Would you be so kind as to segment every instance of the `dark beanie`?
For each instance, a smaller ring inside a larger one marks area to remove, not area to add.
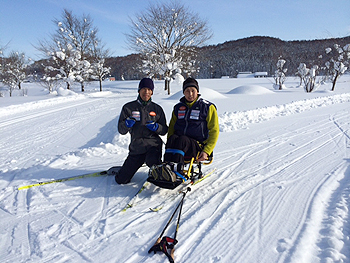
[[[138,93],[142,88],[148,88],[152,90],[153,93],[154,88],[154,84],[152,80],[153,79],[148,78],[144,78],[140,81],[138,89]]]
[[[195,87],[199,93],[199,86],[197,81],[193,78],[190,77],[186,79],[183,83],[183,93],[187,87]]]

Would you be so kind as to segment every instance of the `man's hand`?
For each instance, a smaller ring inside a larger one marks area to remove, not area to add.
[[[157,123],[153,121],[148,121],[146,125],[146,127],[150,130],[154,132],[158,129],[159,126],[158,123]]]
[[[208,158],[208,154],[206,152],[202,151],[198,157],[197,161],[201,162],[207,160]]]
[[[135,118],[131,117],[129,117],[125,119],[125,125],[129,128],[133,127],[136,121]]]

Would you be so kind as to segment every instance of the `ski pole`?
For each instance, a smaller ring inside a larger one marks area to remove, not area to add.
[[[174,251],[175,251],[174,247],[177,243],[176,237],[179,226],[180,218],[182,210],[183,203],[187,192],[191,191],[191,190],[190,186],[183,192],[183,195],[180,201],[167,223],[156,242],[155,243],[148,252],[149,253],[154,252],[154,254],[159,251],[164,253],[168,258],[171,263],[174,263]],[[171,238],[166,236],[162,237],[164,233],[173,219],[175,215],[179,208],[180,208],[177,224],[175,232],[174,238]],[[171,249],[171,254],[168,253],[167,249]]]
[[[180,220],[182,212],[183,205],[184,201],[184,196],[183,197],[180,208],[178,215],[178,218],[176,227],[173,240],[176,242],[176,243],[173,243],[173,246],[172,246],[170,255],[173,260],[174,260],[175,244],[179,241],[176,240],[177,233],[180,225]],[[190,191],[191,189],[192,188],[187,188],[187,191]],[[187,193],[183,194],[185,195]]]
[[[186,193],[185,191],[182,199],[181,202],[180,210],[179,210],[177,223],[174,236],[174,239],[176,239],[177,233],[179,228],[181,215],[182,214],[182,210],[184,201],[184,198],[187,192],[192,190],[190,189],[192,188],[188,187]]]
[[[182,198],[177,206],[175,210],[168,221],[162,232],[157,240],[156,244],[159,243],[164,233],[168,227],[176,213],[178,209],[183,202],[184,199],[187,192],[191,191],[191,189],[192,188],[188,187],[185,192],[182,192],[183,194]]]

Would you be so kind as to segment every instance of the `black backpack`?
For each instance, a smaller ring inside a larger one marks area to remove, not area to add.
[[[147,181],[148,181],[159,187],[169,189],[174,189],[181,184],[184,180],[177,175],[172,169],[170,165],[164,163],[159,165],[155,165],[150,168]]]

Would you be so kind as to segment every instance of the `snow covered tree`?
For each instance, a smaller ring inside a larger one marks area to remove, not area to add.
[[[184,77],[186,78],[198,73],[198,72],[200,68],[196,61],[197,55],[198,54],[194,53],[193,54],[183,57],[182,62],[182,71],[185,75]]]
[[[111,68],[105,66],[105,59],[109,57],[109,50],[104,48],[104,45],[100,45],[100,44],[101,43],[97,42],[93,45],[92,55],[93,61],[91,65],[92,73],[91,77],[98,80],[100,85],[100,91],[102,91],[102,82],[105,76],[107,76],[110,72]]]
[[[3,59],[4,53],[4,52],[8,47],[9,43],[7,43],[7,44],[3,46],[4,45],[0,45],[0,74],[1,72],[1,67]]]
[[[40,84],[49,90],[49,92],[52,92],[58,85],[60,80],[56,73],[55,72],[54,68],[51,66],[46,65],[44,68],[44,73],[42,78]]]
[[[91,65],[97,61],[94,55],[95,46],[102,42],[97,38],[98,29],[93,26],[93,21],[89,15],[84,15],[80,18],[72,14],[72,12],[64,9],[61,20],[55,18],[54,22],[57,26],[56,32],[51,37],[50,41],[41,41],[37,49],[41,51],[55,62],[55,66],[49,65],[48,69],[52,69],[57,72],[57,77],[61,77],[67,84],[67,89],[69,89],[72,82],[75,81],[81,83],[81,90],[84,91],[85,83],[91,79],[94,72]],[[99,49],[103,49],[100,45]]]
[[[23,82],[27,77],[26,70],[30,62],[30,59],[26,58],[25,53],[21,53],[13,51],[12,51],[9,56],[10,57],[4,58],[3,59],[1,65],[1,75],[2,81],[5,85],[9,87],[9,92],[12,97],[12,93],[15,88],[21,89],[21,85]]]
[[[178,68],[183,69],[184,65],[195,52],[195,47],[201,46],[212,36],[205,21],[201,20],[197,14],[188,11],[185,6],[174,1],[169,3],[150,5],[145,12],[137,15],[135,19],[131,19],[131,33],[126,35],[128,44],[130,48],[138,52],[142,55],[143,65],[142,65],[144,73],[151,77],[158,74],[164,78],[165,82],[165,88],[170,95],[170,82],[173,75]],[[186,56],[187,61],[183,60]]]
[[[327,61],[325,64],[326,73],[332,82],[332,89],[330,90],[334,91],[336,83],[339,77],[345,73],[348,68],[347,65],[349,65],[350,55],[350,44],[345,45],[342,49],[341,45],[335,44],[333,49],[331,48],[326,48],[325,52],[326,52]]]
[[[84,92],[85,90],[85,83],[90,81],[92,74],[93,71],[91,67],[91,63],[87,60],[85,59],[81,59],[81,57],[79,53],[77,51],[78,59],[75,68],[76,72],[75,81],[80,83],[81,85],[81,91]]]
[[[299,86],[302,86],[303,83],[305,83],[305,79],[309,71],[309,69],[307,68],[305,63],[300,63],[300,64],[297,70],[296,75],[299,76],[300,80],[300,82]]]
[[[1,69],[3,57],[3,50],[0,46],[0,72],[1,74]]]
[[[1,75],[2,77],[2,70],[3,56],[3,50],[0,46],[0,82],[2,80]]]
[[[0,47],[0,85],[3,79],[2,74],[2,70],[3,58],[4,60],[3,56],[5,48],[1,46]],[[4,95],[0,90],[0,97],[3,97]]]
[[[308,72],[304,79],[305,89],[306,92],[312,92],[316,87],[316,79],[318,74],[319,68],[317,65],[314,65],[311,69],[307,69],[308,71]]]
[[[283,67],[285,66],[286,61],[280,57],[276,65],[277,67],[277,68],[275,72],[274,78],[275,82],[275,88],[281,90],[283,89],[284,83],[286,79],[286,75],[287,69]]]
[[[319,71],[319,67],[316,65],[314,65],[311,69],[307,68],[305,63],[300,63],[299,67],[298,68],[298,72],[295,74],[300,77],[300,86],[302,86],[303,85],[306,92],[311,92],[315,89],[316,85],[316,79]]]
[[[78,51],[74,50],[72,46],[69,44],[66,46],[62,46],[60,42],[57,45],[57,51],[51,52],[51,60],[49,61],[50,65],[46,67],[45,70],[47,72],[51,71],[56,73],[55,78],[59,79],[65,82],[67,89],[70,89],[71,84],[75,81],[76,77],[78,74],[77,70],[77,66],[80,62],[80,55]],[[43,76],[47,77],[48,75]]]

